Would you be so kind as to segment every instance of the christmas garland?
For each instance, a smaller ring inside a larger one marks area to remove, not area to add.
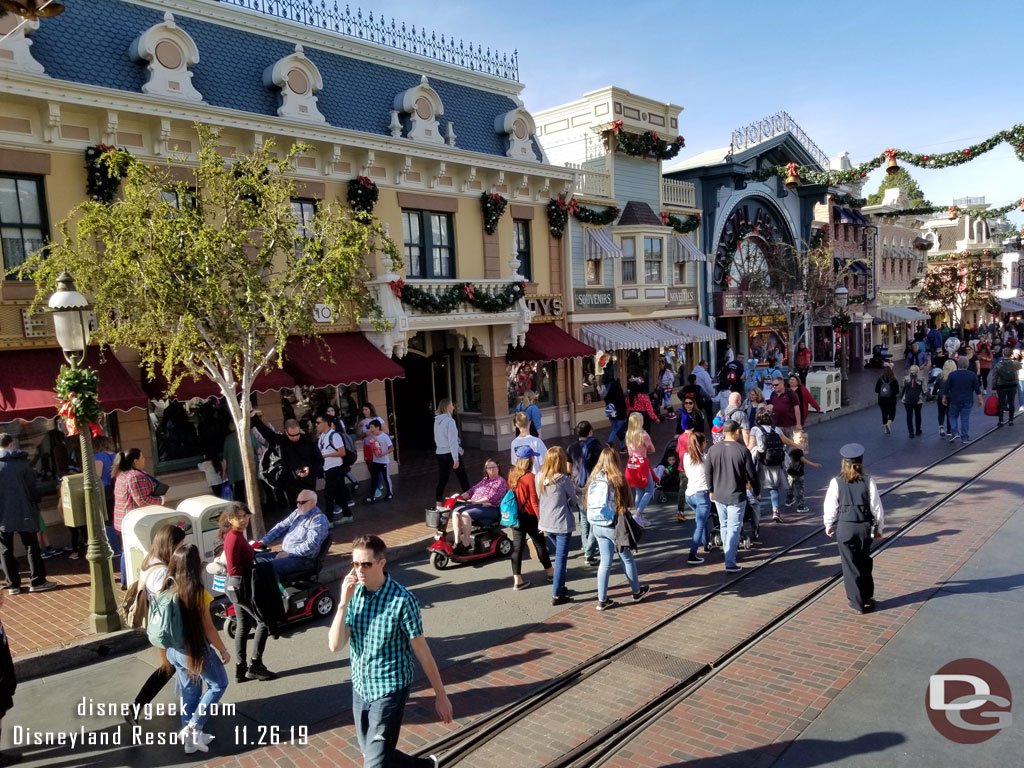
[[[999,218],[1021,206],[1024,211],[1024,198],[1018,201],[1007,205],[982,211],[978,211],[955,205],[949,205],[923,206],[919,208],[903,209],[880,214],[891,217],[914,215],[923,215],[942,212],[948,213],[950,219],[955,219],[962,215],[969,215],[976,218],[985,219]]]
[[[836,330],[845,333],[852,321],[851,316],[841,309],[837,314],[832,317],[832,327]]]
[[[550,199],[546,207],[546,211],[549,223],[549,228],[553,237],[560,238],[563,236],[565,228],[568,222],[569,212],[568,207],[563,198],[557,199]]]
[[[857,198],[848,194],[834,194],[829,196],[830,200],[836,205],[841,206],[848,206],[860,209],[867,204],[867,200],[863,198]]]
[[[481,202],[484,220],[484,229],[489,234],[494,234],[497,228],[499,221],[507,206],[507,200],[499,194],[493,194],[484,192],[481,196]]]
[[[675,232],[682,234],[686,234],[697,230],[701,222],[701,217],[700,212],[689,216],[684,220],[667,212],[662,212],[661,217],[662,223],[667,226],[671,226]]]
[[[668,160],[674,158],[685,145],[685,141],[682,136],[678,136],[670,143],[660,138],[656,132],[646,131],[637,137],[623,132],[623,120],[615,120],[612,125],[617,138],[618,148],[626,154],[635,157],[654,157],[660,160]]]
[[[399,280],[388,283],[395,296],[405,303],[423,312],[430,314],[442,314],[454,312],[461,304],[465,303],[487,312],[504,312],[512,308],[525,295],[526,281],[511,282],[498,292],[492,293],[487,290],[479,290],[474,284],[467,282],[455,283],[437,295]]]
[[[351,207],[359,213],[371,214],[378,200],[379,190],[376,184],[369,178],[365,176],[357,176],[348,182],[347,198]]]
[[[599,226],[603,226],[613,223],[618,217],[621,211],[618,207],[612,207],[601,211],[581,205],[574,199],[566,201],[562,198],[550,199],[546,208],[551,234],[558,239],[562,237],[570,215],[582,223]]]
[[[1011,145],[1019,160],[1024,161],[1024,124],[1017,124],[1009,129],[1001,131],[981,142],[962,149],[935,155],[920,154],[898,149],[887,149],[874,158],[850,169],[839,171],[821,171],[805,166],[798,169],[799,181],[812,184],[839,184],[857,181],[890,160],[898,159],[910,165],[922,168],[946,168],[966,163],[993,149],[1003,142]],[[788,174],[786,166],[775,166],[744,174],[744,179],[748,181],[764,181],[774,176],[785,178]]]
[[[995,258],[1002,255],[1005,251],[1000,248],[987,248],[983,249],[966,250],[929,255],[929,261],[943,261],[957,259]]]
[[[59,407],[57,416],[65,420],[68,435],[73,436],[79,432],[79,425],[84,423],[89,425],[92,438],[103,435],[102,428],[99,423],[103,417],[103,411],[98,400],[98,372],[89,368],[80,368],[74,369],[68,366],[61,366],[55,389]]]
[[[112,169],[108,161],[104,158],[104,154],[110,151],[114,151],[116,147],[101,144],[86,148],[85,153],[87,175],[86,180],[86,193],[92,200],[108,204],[112,203],[118,191],[121,179],[125,174],[123,169],[110,173]]]

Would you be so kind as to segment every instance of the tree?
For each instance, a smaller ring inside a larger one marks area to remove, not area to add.
[[[972,254],[963,257],[955,254],[929,265],[926,275],[920,283],[919,303],[929,304],[948,313],[953,324],[958,325],[963,322],[964,312],[968,306],[981,304],[990,312],[998,312],[999,304],[991,289],[1001,280],[1002,270],[1000,263],[993,263],[990,257]],[[918,285],[915,279],[913,286]]]
[[[877,191],[867,198],[866,205],[881,205],[884,195],[884,191],[890,188],[899,187],[906,191],[908,200],[907,208],[920,208],[932,205],[925,198],[917,183],[905,168],[901,167],[896,173],[885,175]]]
[[[371,253],[385,251],[400,265],[398,254],[379,222],[368,215],[344,213],[336,202],[322,206],[305,228],[299,228],[290,208],[296,184],[288,177],[294,158],[308,148],[297,144],[280,157],[269,140],[258,149],[229,163],[217,153],[218,131],[198,124],[199,146],[197,166],[176,158],[161,166],[147,165],[124,151],[111,151],[101,157],[111,176],[123,176],[122,197],[111,204],[94,201],[79,204],[59,226],[59,237],[28,261],[21,272],[34,278],[39,288],[34,307],[41,307],[60,273],[66,269],[95,306],[96,325],[93,337],[100,345],[137,348],[144,368],[151,376],[159,366],[173,393],[184,376],[207,377],[219,386],[236,427],[256,537],[266,530],[260,508],[255,461],[250,445],[250,395],[255,377],[269,366],[281,366],[288,335],[315,336],[314,306],[322,301],[352,323],[367,317],[378,326],[383,323],[377,302],[363,284],[371,276],[366,260]]]

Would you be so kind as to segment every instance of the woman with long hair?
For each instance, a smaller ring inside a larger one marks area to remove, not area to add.
[[[644,390],[644,379],[640,377],[633,377],[629,379],[625,399],[628,414],[636,413],[641,414],[644,429],[648,430],[653,422],[660,421],[648,396]]]
[[[125,514],[144,505],[162,505],[164,501],[163,497],[155,495],[157,481],[145,471],[145,458],[139,448],[133,448],[118,455],[117,465],[118,471],[114,487],[113,527],[121,538],[121,589],[127,589],[127,568],[123,542],[122,526]]]
[[[565,586],[568,552],[571,536],[575,528],[575,516],[579,505],[570,474],[570,467],[565,450],[558,445],[547,450],[541,470],[537,477],[537,489],[539,502],[538,528],[546,534],[554,552],[553,587],[552,605],[560,605],[571,601]]]
[[[699,564],[705,561],[697,555],[698,546],[703,545],[706,554],[709,550],[707,528],[711,504],[705,464],[707,449],[707,442],[704,433],[694,433],[690,439],[687,452],[682,456],[682,467],[687,479],[685,501],[695,513],[695,525],[687,563],[692,564]]]
[[[451,472],[454,471],[462,494],[469,490],[470,485],[462,458],[463,451],[457,425],[452,415],[456,409],[454,403],[447,398],[443,398],[438,403],[433,427],[434,431],[435,453],[439,472],[435,495],[435,509],[443,509],[444,495]]]
[[[530,446],[520,446],[516,453],[516,461],[510,470],[507,482],[509,488],[515,495],[518,507],[518,525],[513,529],[511,561],[514,582],[513,587],[516,592],[526,588],[531,584],[522,578],[521,571],[524,547],[527,536],[533,542],[537,557],[544,570],[549,581],[553,581],[553,570],[545,537],[539,530],[539,502],[533,465],[534,452]]]
[[[209,609],[212,598],[203,586],[201,557],[195,545],[187,544],[178,548],[172,555],[163,589],[174,591],[180,611],[184,633],[184,647],[167,649],[167,659],[175,667],[181,691],[182,711],[181,720],[183,727],[179,734],[187,755],[198,751],[207,752],[212,737],[203,731],[213,706],[221,699],[228,686],[228,679],[225,667],[231,657],[213,624]],[[208,686],[203,693],[203,682]]]
[[[603,611],[617,604],[606,595],[614,551],[618,550],[618,555],[631,588],[633,602],[640,602],[649,591],[649,585],[640,583],[634,558],[628,547],[617,547],[615,541],[615,529],[618,516],[629,514],[630,496],[629,489],[619,465],[618,455],[613,449],[605,447],[601,453],[587,483],[587,516],[592,526],[600,554],[600,561],[597,573],[598,611]]]
[[[864,471],[863,463],[864,447],[856,442],[841,447],[841,472],[830,481],[824,501],[824,523],[826,535],[835,536],[838,543],[846,592],[850,606],[856,613],[867,613],[875,608],[874,587],[870,550],[873,537],[881,539],[884,526],[884,513],[876,483]]]
[[[897,402],[900,391],[899,383],[890,365],[883,364],[881,375],[876,382],[875,389],[878,403],[881,413],[884,434],[891,434],[892,423],[895,418]]]
[[[784,446],[799,447],[797,443],[789,439],[781,428],[775,425],[773,411],[770,406],[759,408],[755,420],[755,427],[751,429],[747,445],[754,457],[759,477],[760,491],[755,507],[753,540],[758,540],[760,517],[760,494],[768,490],[772,511],[772,522],[783,523],[780,513],[781,494],[788,492],[788,481],[784,465],[784,450],[781,456],[778,451],[768,451],[769,435],[775,434]]]
[[[368,468],[372,467],[373,461],[373,451],[369,426],[374,420],[379,421],[382,430],[386,435],[389,431],[386,418],[379,417],[373,404],[366,401],[361,407],[356,426],[356,436],[363,440],[363,456]],[[370,499],[375,498],[377,490],[383,488],[383,478],[374,488],[372,482],[367,495]],[[371,479],[373,474],[371,471]]]
[[[807,376],[811,365],[811,350],[807,348],[806,341],[801,339],[798,343],[795,359],[795,368],[801,385],[806,385]]]
[[[760,387],[754,387],[747,392],[747,405],[745,410],[747,417],[747,430],[752,429],[755,425],[756,414],[759,408],[766,403],[763,391]]]
[[[633,489],[635,511],[633,515],[635,521],[642,527],[648,527],[651,523],[643,516],[643,512],[653,496],[655,486],[654,477],[647,458],[655,449],[650,437],[644,428],[644,421],[641,413],[635,412],[629,415],[626,437],[626,444],[628,456],[626,475],[628,483]]]
[[[252,606],[251,597],[252,569],[255,562],[255,553],[245,534],[253,515],[244,504],[236,502],[228,505],[219,517],[217,536],[223,543],[227,572],[225,592],[234,607],[237,625],[234,639],[236,660],[235,669],[235,680],[240,683],[252,679],[265,681],[275,679],[276,675],[265,667],[262,660],[268,636],[268,627],[256,614]],[[250,662],[246,662],[248,634],[255,626],[254,652]]]
[[[162,590],[172,555],[185,539],[185,532],[175,525],[167,524],[159,528],[154,536],[148,552],[141,565],[138,581],[139,585],[139,600],[145,600],[145,604],[140,606],[140,610],[145,611],[149,601]],[[174,675],[174,669],[167,659],[166,651],[159,648],[160,664],[150,675],[135,698],[135,704],[140,706],[150,703]],[[133,711],[124,717],[130,726],[134,726],[138,724]]]
[[[542,418],[541,411],[537,405],[538,395],[534,390],[526,390],[521,397],[519,403],[516,408],[516,412],[525,412],[529,417],[530,421],[529,432],[532,436],[541,438]]]
[[[951,432],[951,428],[949,418],[949,406],[945,403],[941,393],[950,374],[957,369],[957,364],[955,360],[948,358],[941,368],[941,373],[936,382],[935,389],[938,394],[936,397],[940,437],[945,437],[947,432]]]

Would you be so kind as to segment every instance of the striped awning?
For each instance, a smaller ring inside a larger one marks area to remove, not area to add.
[[[659,319],[658,323],[686,338],[687,343],[708,342],[722,340],[728,337],[726,333],[688,318],[674,318],[670,319]]]
[[[620,247],[616,245],[610,235],[603,229],[592,227],[584,227],[584,244],[585,260],[591,260],[617,258],[623,258],[623,253]]]
[[[603,350],[641,350],[672,346],[688,343],[688,339],[654,321],[632,321],[620,323],[603,323],[583,325],[580,329],[582,337],[592,345]]]
[[[1005,312],[1020,312],[1024,311],[1024,297],[1016,297],[1018,298],[1002,299],[1000,302],[1001,309]]]
[[[874,317],[891,322],[899,323],[904,322],[915,322],[929,320],[930,316],[908,307],[902,306],[887,306],[872,309],[871,313]]]
[[[704,262],[708,261],[708,256],[704,253],[687,237],[678,235],[674,235],[673,240],[673,263],[690,262]]]

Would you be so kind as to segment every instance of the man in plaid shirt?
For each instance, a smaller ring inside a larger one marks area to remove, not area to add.
[[[386,768],[392,766],[437,766],[437,758],[414,758],[395,749],[414,673],[412,654],[416,656],[435,692],[435,710],[443,723],[452,722],[452,708],[423,632],[419,605],[415,597],[385,572],[386,546],[378,536],[368,535],[355,539],[352,550],[353,568],[343,581],[339,607],[329,632],[329,648],[333,653],[351,640],[350,658],[354,719],[365,768]]]

